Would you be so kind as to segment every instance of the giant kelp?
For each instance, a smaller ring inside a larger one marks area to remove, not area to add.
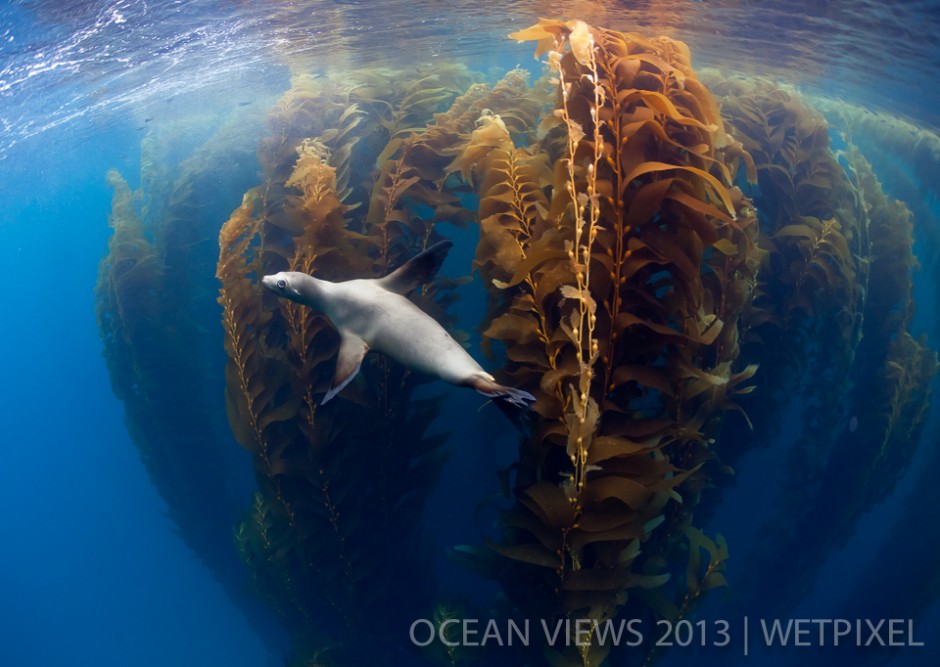
[[[748,308],[745,353],[761,361],[758,376],[762,391],[742,401],[756,427],[752,433],[737,432],[729,441],[746,445],[755,437],[765,440],[778,431],[781,407],[804,381],[816,394],[816,401],[803,416],[819,432],[831,424],[830,415],[841,410],[835,404],[845,386],[859,338],[867,290],[869,245],[867,216],[857,200],[855,190],[830,147],[828,127],[821,115],[805,106],[797,95],[765,82],[718,79],[711,86],[722,102],[722,113],[754,161],[758,179],[754,199],[760,218],[759,244],[764,254],[754,301]],[[739,452],[727,452],[733,459]]]
[[[512,142],[497,116],[485,116],[452,168],[473,181],[480,198],[477,265],[492,296],[484,336],[504,351],[506,379],[535,393],[538,416],[511,472],[515,505],[505,516],[502,540],[491,547],[506,559],[500,574],[506,591],[523,612],[550,610],[598,619],[647,607],[666,617],[685,616],[703,591],[725,583],[721,570],[728,551],[690,526],[691,509],[723,463],[734,463],[747,448],[776,431],[789,394],[798,393],[804,406],[802,432],[789,454],[788,476],[745,597],[784,608],[798,596],[827,553],[849,536],[863,510],[890,491],[916,446],[936,365],[935,354],[910,336],[912,248],[903,205],[887,202],[857,154],[848,173],[830,143],[827,123],[794,94],[763,83],[716,80],[725,125],[708,91],[694,78],[683,45],[592,29],[578,22],[545,21],[513,37],[538,40],[559,88],[553,116],[542,121],[538,142]],[[690,560],[682,582],[662,585],[683,549]],[[600,648],[581,651],[580,660],[593,665],[605,654]],[[830,494],[842,497],[819,517],[820,497]],[[742,409],[745,419],[724,419],[726,411]],[[753,376],[759,390],[739,385]]]
[[[911,338],[913,253],[908,212],[885,196],[862,157],[833,150],[828,125],[799,96],[765,83],[698,79],[683,43],[597,29],[580,22],[545,21],[513,36],[538,41],[537,52],[548,56],[547,74],[531,86],[520,69],[490,87],[463,67],[442,64],[405,71],[370,69],[317,77],[299,75],[271,112],[257,152],[263,174],[222,228],[217,270],[226,354],[224,403],[232,433],[253,456],[259,489],[235,529],[235,541],[255,583],[294,631],[296,664],[403,662],[409,620],[432,616],[438,624],[462,614],[434,601],[421,511],[444,457],[443,436],[431,434],[439,402],[418,387],[424,380],[379,355],[369,355],[358,379],[326,406],[319,402],[332,380],[338,336],[322,313],[263,295],[261,275],[290,268],[333,280],[381,276],[442,237],[442,222],[480,225],[475,263],[489,299],[482,329],[484,350],[501,364],[500,379],[537,396],[531,414],[512,413],[523,432],[516,463],[502,473],[509,501],[489,545],[456,549],[454,554],[498,578],[516,616],[583,619],[689,617],[707,591],[724,586],[729,544],[702,531],[708,488],[726,481],[746,450],[780,430],[783,404],[795,395],[805,417],[762,548],[748,557],[738,597],[784,608],[795,601],[826,554],[850,535],[862,511],[890,492],[913,454],[937,360],[924,342]],[[181,346],[148,360],[150,334],[178,345],[174,326],[201,342],[182,310],[155,333],[146,323],[167,311],[168,295],[194,304],[206,295],[178,273],[204,259],[188,254],[203,238],[191,225],[214,168],[160,189],[147,183],[142,208],[116,175],[111,259],[101,268],[102,327],[122,393],[153,397],[144,369],[183,359],[196,348]],[[453,284],[440,279],[412,295],[421,307],[452,328]],[[610,647],[594,645],[547,655],[552,664],[600,664]],[[144,221],[149,215],[169,221],[158,235]],[[454,652],[430,652],[449,665],[463,659]],[[844,499],[817,510],[830,494]]]
[[[330,280],[380,276],[440,238],[436,222],[460,222],[467,217],[455,194],[441,187],[449,150],[487,105],[500,107],[528,93],[524,79],[515,73],[496,86],[471,85],[459,98],[453,81],[470,79],[461,67],[436,72],[386,73],[374,70],[356,73],[342,83],[299,79],[269,116],[270,132],[258,148],[266,182],[248,193],[221,231],[218,273],[228,356],[226,399],[230,423],[240,443],[253,453],[260,488],[253,507],[235,533],[244,558],[260,588],[294,629],[299,652],[309,643],[337,642],[336,655],[351,659],[392,660],[386,646],[400,647],[409,620],[430,606],[431,581],[421,540],[421,508],[442,460],[442,436],[426,432],[437,413],[437,398],[417,399],[413,393],[425,379],[377,354],[368,356],[356,381],[336,400],[319,405],[332,379],[338,336],[323,313],[285,301],[265,307],[259,276],[282,270],[298,270]],[[412,296],[423,309],[446,322],[453,294],[447,282],[435,282]],[[377,609],[399,609],[395,616],[375,615]],[[366,646],[359,640],[366,632],[375,640]]]
[[[826,116],[832,126],[866,155],[866,159],[876,166],[881,181],[893,180],[893,169],[901,169],[918,181],[918,185],[936,201],[940,198],[940,185],[930,176],[940,170],[940,137],[935,130],[915,125],[903,118],[842,100],[819,96],[808,97],[814,107]],[[917,197],[905,202],[911,207],[923,193],[919,193]],[[933,236],[938,232],[933,229],[924,229],[925,233]]]
[[[811,103],[826,115],[833,132],[843,144],[855,147],[871,165],[878,180],[892,197],[903,202],[910,209],[917,232],[920,263],[929,276],[931,285],[940,282],[940,262],[935,260],[940,254],[940,221],[938,215],[940,193],[934,175],[940,168],[940,137],[936,132],[915,126],[903,119],[872,111],[864,107],[843,101],[812,97]],[[934,314],[934,323],[940,323],[940,312]]]
[[[908,334],[913,314],[912,283],[915,264],[909,212],[901,202],[887,200],[865,159],[856,151],[841,156],[831,148],[827,122],[796,95],[764,81],[718,80],[711,87],[722,96],[722,110],[756,163],[759,187],[754,199],[760,216],[760,246],[766,251],[754,303],[745,319],[751,332],[745,339],[744,356],[761,362],[756,379],[776,400],[766,402],[759,393],[741,402],[759,428],[753,434],[729,432],[737,443],[753,442],[778,429],[782,405],[796,394],[804,407],[796,441],[788,453],[787,479],[781,487],[774,516],[767,523],[751,575],[743,585],[751,604],[783,614],[809,587],[826,554],[849,538],[862,512],[889,493],[917,445],[929,396],[929,385],[936,368],[935,354]],[[768,569],[778,576],[762,576]]]
[[[782,611],[799,600],[799,595],[810,589],[814,575],[828,554],[847,542],[864,512],[890,495],[917,449],[927,414],[931,384],[937,369],[937,354],[927,346],[925,338],[915,339],[909,332],[914,312],[912,293],[916,261],[912,252],[913,241],[909,210],[900,202],[886,198],[863,156],[854,151],[847,157],[870,222],[870,274],[861,335],[847,379],[846,394],[830,402],[834,424],[825,430],[813,429],[814,423],[804,425],[797,450],[776,516],[765,531],[765,544],[757,560],[782,572],[779,581],[762,580],[747,588],[763,609],[767,609],[766,597],[772,594],[775,606]],[[824,501],[830,497],[840,498],[840,502]]]
[[[819,502],[813,509],[811,527],[819,526],[820,530],[804,530],[799,537],[799,549],[789,549],[795,563],[783,571],[784,583],[800,594],[810,588],[812,578],[826,555],[846,545],[867,509],[887,499],[898,487],[902,474],[916,462],[909,475],[917,476],[911,488],[904,489],[904,499],[892,498],[898,512],[873,554],[844,550],[861,562],[857,582],[839,603],[835,615],[853,617],[895,617],[919,620],[940,597],[936,567],[937,535],[923,526],[930,524],[937,492],[935,477],[939,463],[935,433],[925,435],[931,390],[938,366],[936,352],[928,347],[925,338],[915,339],[909,332],[914,311],[912,291],[917,262],[912,252],[913,236],[912,214],[904,203],[887,196],[863,154],[851,147],[843,156],[870,216],[871,276],[863,337],[859,345],[847,403],[850,425],[838,434],[820,484],[824,494],[840,502]],[[849,648],[851,659],[856,664],[883,664],[887,650],[870,646]],[[772,552],[761,554],[758,566],[781,566]],[[747,595],[781,594],[773,585],[761,585]],[[781,596],[782,607],[795,603],[795,594]]]
[[[539,40],[538,54],[547,51],[557,93],[553,111],[542,123],[543,138],[526,146],[515,143],[498,115],[486,116],[450,168],[473,180],[480,199],[481,238],[476,260],[492,299],[484,338],[503,347],[506,363],[501,376],[536,395],[531,436],[524,440],[513,474],[514,505],[503,518],[504,534],[491,548],[505,559],[500,577],[515,606],[527,613],[571,614],[596,620],[613,617],[627,603],[636,614],[652,608],[675,619],[705,590],[722,585],[721,564],[728,553],[690,526],[691,509],[717,466],[711,446],[724,416],[755,370],[739,365],[739,317],[750,300],[757,268],[756,227],[752,206],[731,183],[744,153],[723,131],[717,107],[690,67],[687,48],[669,39],[647,40],[574,22],[543,21],[513,37]],[[689,564],[676,603],[646,590],[665,584],[677,547],[687,550]],[[584,648],[577,660],[598,665],[606,648]],[[707,564],[700,560],[702,547],[710,554]]]
[[[114,191],[110,221],[113,233],[100,266],[95,294],[98,325],[114,393],[123,402],[128,428],[152,483],[166,503],[168,515],[184,541],[242,607],[249,600],[244,594],[246,580],[228,536],[244,501],[238,497],[239,469],[218,397],[223,358],[219,351],[221,337],[212,325],[217,309],[212,291],[207,288],[206,277],[212,275],[214,231],[220,211],[232,205],[225,195],[237,197],[252,169],[251,154],[232,141],[234,128],[251,127],[242,113],[210,132],[207,140],[192,151],[180,150],[185,157],[169,170],[158,153],[173,142],[154,140],[163,128],[155,127],[142,141],[141,189],[134,193],[119,172],[109,171],[108,182]],[[189,138],[190,131],[177,134]]]
[[[792,483],[786,486],[778,504],[786,518],[769,523],[768,545],[798,539],[801,529],[794,506],[811,513],[829,451],[841,422],[832,416],[844,414],[843,396],[850,386],[850,374],[860,336],[867,293],[870,246],[867,216],[849,179],[831,149],[827,124],[820,114],[807,107],[797,95],[764,81],[716,78],[710,86],[721,99],[723,115],[754,161],[757,178],[754,199],[760,221],[759,244],[763,253],[754,300],[745,315],[747,333],[742,340],[745,357],[761,364],[756,378],[759,390],[741,401],[755,428],[749,430],[733,424],[726,433],[728,462],[733,464],[749,447],[769,442],[781,432],[781,415],[794,394],[803,398],[801,433],[788,455],[788,468]]]
[[[937,354],[927,346],[926,337],[914,338],[910,332],[914,312],[913,285],[918,263],[913,251],[914,240],[911,213],[905,204],[886,195],[867,160],[854,148],[845,155],[870,220],[870,276],[863,331],[851,377],[853,388],[848,400],[850,417],[855,419],[855,427],[843,431],[833,451],[835,461],[854,460],[855,464],[832,466],[828,472],[831,478],[823,481],[828,490],[835,488],[858,504],[847,513],[853,519],[859,512],[858,507],[866,508],[890,495],[917,447],[928,409],[931,383],[937,369]],[[846,527],[834,516],[828,523],[835,539],[845,540]]]

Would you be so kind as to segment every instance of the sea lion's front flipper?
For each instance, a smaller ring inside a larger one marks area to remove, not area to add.
[[[336,369],[332,385],[320,404],[325,404],[351,382],[359,371],[363,359],[369,348],[365,341],[351,333],[341,331],[341,342],[337,358]]]
[[[429,247],[386,276],[376,281],[378,285],[389,291],[402,295],[406,295],[418,287],[432,280],[437,273],[453,243],[447,239]]]

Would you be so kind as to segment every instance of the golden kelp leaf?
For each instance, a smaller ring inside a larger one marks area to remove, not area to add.
[[[484,336],[502,341],[513,341],[520,344],[526,344],[538,341],[537,321],[530,317],[521,316],[511,313],[507,313],[493,321],[483,333]]]
[[[820,236],[819,232],[808,225],[804,224],[791,224],[781,228],[774,233],[774,238],[785,238],[789,237],[806,238],[815,241],[819,240]]]
[[[550,372],[550,368],[546,353],[543,347],[515,345],[506,349],[506,357],[512,361],[521,363],[532,366],[543,368],[545,373]]]
[[[540,31],[548,36],[538,39],[534,57],[539,58],[544,54],[553,50],[558,44],[558,38],[544,31]],[[524,37],[519,41],[532,41],[537,38],[532,36],[536,32],[528,32],[534,30],[532,28],[525,30],[510,34],[509,37]],[[538,32],[538,27],[534,29]]]
[[[704,215],[718,219],[728,224],[734,222],[727,214],[710,204],[681,191],[672,191],[665,196],[679,202],[688,208]],[[707,244],[713,242],[708,238],[702,234],[702,230],[696,228]]]
[[[736,213],[727,188],[723,185],[712,175],[698,168],[686,165],[677,165],[651,161],[638,166],[625,177],[624,183],[628,184],[637,178],[648,173],[653,173],[672,170],[678,170],[692,173],[707,182],[716,196],[718,196],[730,215],[734,217]]]
[[[626,90],[618,94],[618,102],[625,104],[631,103],[635,100],[641,100],[648,106],[662,113],[675,122],[704,130],[710,132],[714,132],[718,126],[703,123],[696,119],[682,115],[669,98],[657,91],[639,90]]]
[[[522,249],[516,240],[512,229],[507,229],[503,222],[503,215],[493,215],[480,221],[481,230],[483,234],[477,250],[477,266],[483,267],[490,265],[490,270],[500,276],[511,277],[523,257]],[[493,276],[490,281],[500,280],[493,284],[504,290],[511,285]]]
[[[637,74],[639,73],[642,66],[642,61],[634,56],[627,55],[615,59],[613,64],[616,77],[627,89],[632,89],[633,81]]]
[[[540,388],[547,393],[554,393],[560,384],[566,379],[577,375],[578,371],[577,360],[566,356],[563,362],[559,364],[553,369],[542,374],[540,381]]]
[[[647,589],[654,589],[665,585],[671,577],[671,575],[667,573],[657,575],[632,575],[631,583],[640,588]]]
[[[637,442],[629,439],[609,436],[599,436],[594,439],[588,451],[588,463],[597,464],[613,458],[630,456],[651,451],[651,447],[646,442]]]
[[[581,66],[592,68],[593,58],[594,40],[589,26],[581,20],[577,20],[568,23],[569,32],[568,39],[572,53]]]
[[[735,411],[741,414],[747,425],[749,430],[753,430],[754,428],[752,421],[745,410],[738,404],[730,400],[726,400],[721,403],[722,409],[729,411]]]
[[[652,219],[661,208],[663,200],[676,179],[671,177],[643,185],[632,198],[625,221],[627,225],[635,228],[646,223]],[[626,184],[630,182],[630,180],[625,180]]]
[[[715,544],[717,548],[717,552],[714,557],[717,560],[723,561],[728,559],[730,556],[727,540],[721,533],[717,533],[715,537]]]
[[[568,132],[571,143],[575,146],[575,151],[585,135],[582,126],[577,121],[569,120],[568,125]]]
[[[511,510],[501,518],[501,522],[507,528],[523,530],[534,537],[547,549],[553,553],[562,547],[562,534],[557,528],[546,524],[543,518],[520,506]]]
[[[638,241],[631,239],[631,256],[621,263],[620,275],[623,280],[628,281],[639,271],[651,264],[656,264],[660,265],[665,264],[667,260],[663,258],[651,256],[648,252],[641,252],[647,246]]]
[[[574,400],[581,403],[565,415],[568,434],[566,452],[570,458],[579,457],[582,449],[589,446],[595,431],[599,414],[598,407],[593,398],[585,394],[578,396],[575,387],[571,384],[569,391]]]
[[[376,166],[380,168],[387,161],[399,150],[403,142],[403,138],[399,137],[391,137],[382,152],[377,157],[375,162]]]
[[[596,545],[600,543],[623,542],[623,541],[644,539],[647,534],[641,521],[636,520],[631,513],[625,513],[625,520],[618,526],[604,530],[592,531],[578,529],[571,532],[568,537],[568,543],[572,549],[582,550],[589,545]]]
[[[583,532],[596,533],[603,533],[620,528],[628,524],[635,524],[642,523],[640,512],[628,510],[620,506],[609,506],[602,508],[594,509],[581,515],[578,522],[578,530]]]
[[[724,322],[713,315],[700,323],[704,325],[704,330],[699,333],[698,340],[704,345],[712,345],[724,328]]]
[[[610,591],[624,589],[632,577],[627,572],[614,570],[586,569],[572,571],[567,574],[562,585],[563,590],[574,591],[583,591],[587,590],[598,591]]]
[[[669,338],[687,339],[685,335],[667,326],[648,321],[637,316],[631,313],[622,312],[616,315],[615,320],[618,329],[623,330],[635,326],[642,326],[662,336]]]
[[[726,256],[734,256],[738,254],[739,250],[736,244],[728,239],[720,239],[711,244],[712,246]]]
[[[703,584],[703,591],[709,591],[718,588],[725,588],[729,586],[728,582],[724,574],[719,571],[712,571],[706,575]]]
[[[671,490],[685,482],[689,477],[700,470],[704,463],[702,462],[690,469],[679,472],[668,479],[664,479],[652,484],[649,488],[653,491],[667,491]]]
[[[659,514],[644,524],[644,531],[646,534],[650,534],[665,522],[665,514]],[[660,507],[657,509],[661,509],[661,505]]]
[[[642,485],[622,477],[601,477],[587,482],[583,494],[586,502],[599,503],[609,499],[616,499],[633,509],[641,509],[648,503],[652,496],[652,491]]]
[[[686,585],[689,592],[697,596],[704,590],[728,584],[718,569],[729,556],[726,542],[721,534],[717,535],[716,541],[713,541],[701,531],[691,526],[686,526],[684,533],[689,542],[689,557],[686,569]],[[706,551],[709,556],[704,573],[706,577],[716,574],[709,585],[707,577],[703,583],[700,578],[703,572],[701,554],[702,550]]]
[[[552,20],[540,19],[539,23],[519,31],[513,32],[508,34],[508,38],[520,41],[537,41],[560,34],[560,30],[568,31],[563,21]],[[557,28],[549,31],[547,27]]]
[[[560,566],[560,559],[558,555],[551,552],[539,544],[523,544],[508,546],[500,545],[486,539],[487,546],[497,553],[507,558],[517,561],[548,568],[555,569]]]
[[[225,390],[226,410],[229,425],[236,440],[243,448],[253,453],[257,451],[258,443],[253,429],[244,416],[247,411],[244,395],[240,392],[232,389],[230,384]]]
[[[259,428],[263,429],[276,422],[286,421],[295,417],[302,402],[302,397],[298,395],[293,395],[288,400],[276,405],[272,408],[264,411],[258,421]]]
[[[537,251],[533,250],[526,257],[517,267],[515,272],[507,285],[513,286],[518,284],[539,267],[547,262],[554,260],[567,259],[567,253],[561,250],[554,250],[548,247],[545,247]]]
[[[630,593],[648,607],[660,618],[674,621],[679,619],[679,608],[663,591],[658,588],[654,588],[650,590],[635,589]]]
[[[596,311],[596,304],[589,290],[580,290],[576,287],[572,285],[563,285],[560,289],[561,296],[565,299],[569,299],[584,303],[587,307],[588,314],[594,314]]]
[[[656,389],[670,396],[675,396],[675,391],[666,373],[666,369],[648,366],[630,365],[619,365],[614,370],[611,382],[617,386],[630,381],[635,381],[644,386]]]
[[[568,498],[559,486],[543,481],[526,488],[522,493],[520,500],[525,505],[529,505],[531,510],[538,512],[546,523],[555,528],[570,526],[575,520],[575,511]],[[526,502],[527,498],[531,500],[531,504]]]
[[[759,364],[750,364],[741,371],[732,375],[728,383],[733,387],[740,383],[748,380],[753,377],[759,368]]]

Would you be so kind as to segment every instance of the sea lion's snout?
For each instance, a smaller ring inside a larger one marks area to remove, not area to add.
[[[263,276],[261,280],[263,287],[281,297],[302,303],[307,303],[307,299],[304,299],[301,291],[305,284],[314,281],[311,277],[295,272],[280,272],[275,274]],[[307,292],[311,291],[308,285]]]
[[[286,281],[282,278],[280,278],[276,275],[267,275],[262,278],[262,285],[266,288],[275,292],[283,290],[286,286]]]

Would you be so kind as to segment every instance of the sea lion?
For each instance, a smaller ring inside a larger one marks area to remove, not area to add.
[[[315,308],[327,315],[340,334],[341,340],[334,379],[322,402],[326,403],[345,387],[357,374],[366,353],[372,348],[406,366],[437,377],[452,384],[471,387],[484,396],[502,399],[518,407],[527,407],[535,398],[527,392],[498,384],[441,325],[406,297],[409,293],[435,276],[453,243],[447,240],[433,245],[381,279],[358,279],[341,282],[331,282],[298,272],[282,272],[262,277],[262,285],[281,297]]]

